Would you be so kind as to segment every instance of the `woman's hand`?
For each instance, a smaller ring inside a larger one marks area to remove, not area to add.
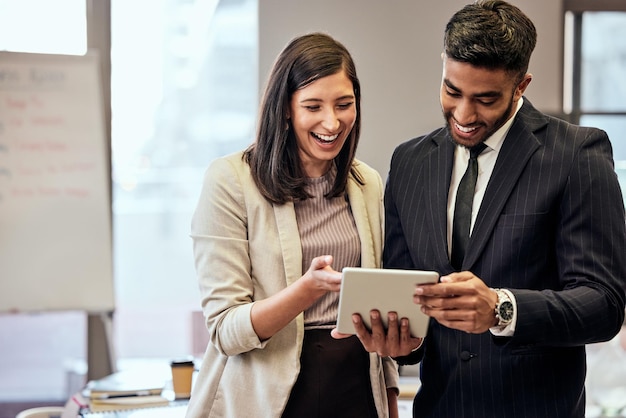
[[[334,258],[328,254],[314,258],[307,272],[299,279],[279,292],[267,298],[255,301],[250,314],[253,328],[262,341],[268,339],[283,328],[298,315],[309,307],[325,294],[330,291],[338,292],[340,288],[342,275],[331,267]]]
[[[314,291],[320,292],[320,297],[328,291],[339,292],[340,290],[342,277],[341,273],[334,270],[331,266],[333,259],[332,255],[326,255],[324,256],[320,256],[313,259],[309,268],[300,280],[306,282],[307,287]]]

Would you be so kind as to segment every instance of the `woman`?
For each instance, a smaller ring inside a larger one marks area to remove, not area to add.
[[[347,266],[380,267],[382,226],[382,181],[377,171],[354,159],[360,132],[360,87],[353,60],[345,47],[326,34],[314,33],[295,38],[284,48],[274,65],[262,101],[256,141],[246,150],[214,161],[207,170],[201,195],[192,222],[192,235],[203,309],[211,339],[195,383],[187,414],[187,418],[224,417],[397,417],[397,369],[393,360],[366,353],[356,336],[334,340],[329,334],[336,320],[342,268]]]

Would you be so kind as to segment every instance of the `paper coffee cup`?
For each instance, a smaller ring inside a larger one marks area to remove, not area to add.
[[[194,362],[190,360],[175,360],[170,363],[171,367],[173,388],[176,399],[183,399],[191,397],[191,392],[193,373],[195,369]]]

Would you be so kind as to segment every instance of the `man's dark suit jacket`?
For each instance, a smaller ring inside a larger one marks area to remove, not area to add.
[[[613,163],[611,145],[605,132],[598,129],[579,127],[540,113],[526,99],[504,141],[479,210],[462,269],[471,271],[490,287],[510,289],[516,297],[518,313],[514,337],[495,337],[489,332],[477,335],[446,328],[432,319],[423,347],[409,356],[397,359],[400,364],[421,362],[421,389],[414,399],[414,417],[462,418],[584,417],[585,399],[585,344],[611,339],[619,331],[624,319],[624,285],[626,277],[626,230],[623,200]],[[398,145],[393,155],[385,193],[386,229],[383,267],[434,270],[444,275],[453,272],[448,256],[446,236],[447,202],[455,147],[446,127]]]

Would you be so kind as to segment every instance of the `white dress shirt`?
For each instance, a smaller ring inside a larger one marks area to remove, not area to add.
[[[520,98],[513,116],[501,127],[492,135],[484,141],[487,146],[483,152],[477,157],[478,165],[478,174],[473,202],[470,229],[470,235],[471,235],[478,212],[484,196],[487,185],[494,169],[497,158],[503,142],[514,120],[515,116],[523,104],[523,98]],[[457,144],[455,152],[454,161],[449,192],[447,210],[447,226],[448,252],[450,256],[451,248],[452,228],[457,190],[460,182],[467,168],[470,154],[469,149]],[[493,334],[499,336],[510,336],[514,333],[517,316],[517,309],[515,309],[513,320],[508,326],[503,329],[496,327],[490,329]],[[514,295],[506,289],[501,289],[507,292],[515,307],[516,301]]]

